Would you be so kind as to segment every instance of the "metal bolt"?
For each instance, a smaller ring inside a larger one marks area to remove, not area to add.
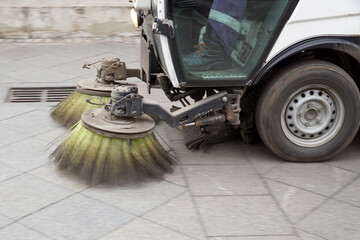
[[[308,127],[309,125],[308,121],[307,123],[306,121],[305,126]]]
[[[224,96],[222,99],[222,100],[224,103],[228,101],[228,98]]]
[[[316,121],[317,124],[320,124],[321,122],[320,118],[319,120],[318,118]]]
[[[133,115],[135,116],[137,112],[135,111],[133,111],[132,114]]]

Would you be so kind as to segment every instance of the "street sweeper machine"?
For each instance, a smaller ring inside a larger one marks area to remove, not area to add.
[[[210,143],[220,142],[239,135],[245,143],[251,143],[260,138],[273,153],[286,160],[304,162],[322,161],[331,158],[348,146],[356,135],[360,124],[360,95],[358,86],[360,82],[360,0],[236,0],[133,0],[134,8],[131,12],[132,21],[141,31],[140,37],[141,69],[127,69],[126,64],[118,59],[103,59],[98,67],[96,79],[80,81],[74,94],[56,107],[52,113],[53,117],[68,126],[75,124],[71,134],[51,155],[60,167],[83,175],[90,181],[103,181],[121,176],[133,177],[158,176],[170,170],[175,161],[157,141],[153,134],[156,119],[161,119],[170,126],[183,131],[186,146],[190,148],[201,148]],[[145,99],[138,91],[137,86],[125,79],[136,76],[147,83],[149,94],[152,88],[161,88],[170,101],[176,101],[182,104],[181,108],[165,109],[155,102]],[[97,64],[88,64],[83,67],[89,67]]]

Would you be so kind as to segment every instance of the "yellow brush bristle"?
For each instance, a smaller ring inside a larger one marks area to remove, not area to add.
[[[51,113],[51,117],[55,120],[70,128],[72,126],[78,122],[81,118],[81,114],[86,111],[92,109],[97,108],[100,106],[90,104],[85,101],[93,95],[84,94],[77,91],[74,91],[71,95],[61,102],[53,109]],[[100,99],[104,102],[109,103],[111,97],[107,97],[99,96]],[[94,103],[100,104],[102,103],[98,98],[93,98],[91,101]]]
[[[94,133],[83,127],[79,122],[68,137],[60,144],[50,156],[58,166],[59,168],[64,169],[81,176],[91,183],[108,182],[112,182],[122,180],[130,180],[141,179],[145,177],[160,177],[165,173],[171,171],[171,166],[176,163],[161,146],[152,134],[138,139],[123,139],[106,137]]]

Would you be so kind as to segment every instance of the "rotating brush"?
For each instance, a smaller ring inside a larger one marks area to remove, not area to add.
[[[59,168],[80,176],[93,184],[101,182],[117,182],[127,180],[134,180],[145,179],[149,177],[161,177],[164,173],[171,172],[172,166],[177,163],[160,144],[156,139],[153,132],[155,124],[154,120],[148,116],[144,114],[138,117],[120,116],[114,113],[121,111],[117,102],[133,90],[138,88],[126,86],[116,86],[112,92],[112,100],[103,108],[98,108],[86,111],[82,114],[81,119],[73,129],[69,136],[57,147],[50,157]],[[118,95],[119,89],[124,91]]]
[[[101,105],[105,102],[109,102],[112,89],[118,81],[126,79],[127,73],[125,63],[116,58],[111,59],[105,58],[100,61],[90,64],[85,64],[82,68],[89,68],[91,65],[97,68],[97,74],[95,79],[82,80],[77,83],[76,90],[69,96],[57,105],[51,112],[51,117],[55,120],[68,127],[71,127],[79,121],[83,112],[98,107],[95,105]],[[88,104],[86,100],[95,95],[98,98],[93,98],[93,104]],[[95,64],[101,62],[100,69]],[[121,84],[126,84],[123,80]]]

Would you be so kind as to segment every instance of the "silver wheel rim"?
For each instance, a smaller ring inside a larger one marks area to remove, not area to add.
[[[296,145],[304,147],[315,147],[320,146],[330,141],[336,136],[344,122],[345,111],[343,102],[339,95],[330,87],[322,84],[315,84],[311,85],[308,85],[298,90],[289,97],[283,107],[281,115],[281,128],[287,138]]]

